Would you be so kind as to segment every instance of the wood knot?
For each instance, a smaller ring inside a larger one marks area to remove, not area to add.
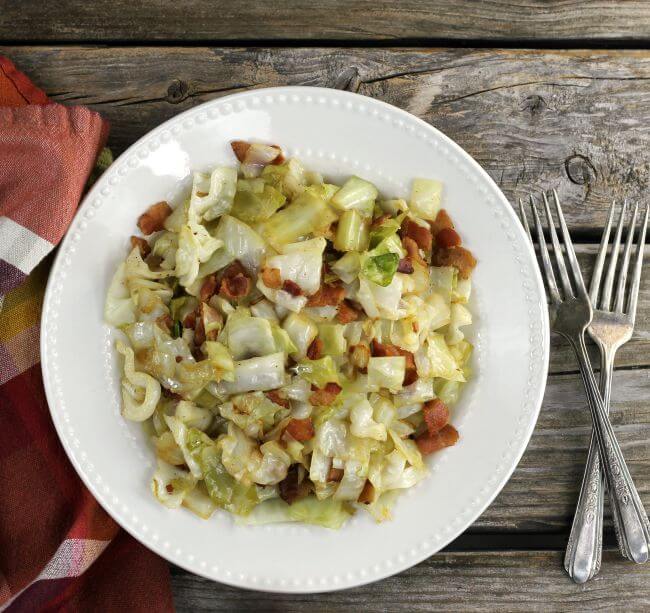
[[[544,98],[536,94],[534,94],[529,96],[525,99],[523,104],[523,108],[529,110],[532,115],[536,115],[542,113],[548,106]]]
[[[588,157],[579,154],[575,154],[565,159],[565,171],[570,181],[578,185],[585,185],[592,182],[596,175],[596,169]]]
[[[169,103],[173,104],[177,104],[181,102],[186,99],[189,95],[189,85],[184,81],[179,79],[175,79],[168,87],[166,99]]]
[[[357,93],[361,85],[361,81],[358,69],[354,65],[343,70],[336,78],[334,88],[353,92]]]

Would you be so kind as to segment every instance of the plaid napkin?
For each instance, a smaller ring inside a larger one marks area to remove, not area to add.
[[[66,107],[51,103],[7,58],[0,58],[0,611],[55,611],[62,610],[115,611],[173,611],[168,565],[120,529],[85,489],[66,457],[51,422],[44,393],[39,363],[39,324],[43,295],[51,258],[47,257],[66,231],[107,136],[108,124],[96,113],[82,107]]]

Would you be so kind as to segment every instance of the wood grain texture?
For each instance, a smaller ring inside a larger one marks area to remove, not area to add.
[[[480,39],[497,41],[550,39],[565,40],[647,40],[650,29],[650,14],[647,3],[642,1],[611,2],[604,0],[581,2],[577,0],[493,0],[478,2],[471,0],[403,0],[396,2],[385,0],[356,0],[352,3],[341,0],[279,0],[272,2],[241,0],[235,3],[224,0],[189,0],[182,2],[151,0],[96,0],[91,3],[81,0],[62,0],[48,3],[28,1],[2,0],[0,4],[0,39],[6,40],[72,41],[76,40],[99,41],[283,40],[315,41],[324,39],[345,41],[364,40],[423,40],[442,39],[457,40]]]
[[[449,49],[419,50],[333,49],[274,49],[3,47],[0,52],[7,54],[58,102],[87,104],[105,114],[112,123],[110,143],[117,153],[164,120],[204,101],[243,89],[283,85],[313,85],[348,89],[387,101],[420,116],[458,142],[491,174],[511,201],[543,186],[558,188],[572,229],[582,238],[598,239],[611,198],[644,198],[650,181],[650,51],[546,51]]]
[[[402,573],[378,583],[334,593],[306,595],[262,594],[229,587],[174,569],[171,576],[175,602],[178,612],[223,611],[244,611],[259,610],[263,601],[263,611],[288,613],[310,611],[347,612],[432,611],[503,611],[522,612],[623,610],[628,611],[647,611],[650,606],[650,565],[635,565],[623,560],[615,551],[604,551],[602,573],[589,583],[580,586],[573,584],[562,569],[562,551],[516,551],[512,552],[482,552],[440,553]]]

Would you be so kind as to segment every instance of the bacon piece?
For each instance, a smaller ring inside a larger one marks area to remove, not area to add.
[[[244,268],[238,260],[234,260],[223,272],[219,293],[230,299],[236,299],[244,297],[250,292],[252,285],[251,279],[247,274]]]
[[[309,346],[306,352],[306,357],[311,360],[315,360],[319,359],[322,355],[323,348],[324,344],[320,338],[315,338]]]
[[[328,382],[324,388],[316,388],[314,392],[310,395],[309,400],[312,405],[319,406],[328,406],[333,402],[342,389],[339,385],[333,382]]]
[[[414,271],[412,260],[410,256],[400,259],[398,265],[397,272],[408,274],[412,274]]]
[[[417,243],[413,239],[409,237],[402,238],[402,243],[408,255],[412,262],[414,261],[424,266],[428,266],[425,261],[420,254],[419,249]]]
[[[453,229],[454,227],[453,222],[447,212],[442,208],[438,213],[435,220],[429,223],[434,239],[440,231],[444,229]]]
[[[282,285],[282,289],[294,297],[299,296],[303,293],[301,288],[298,284],[291,280],[285,280]]]
[[[150,206],[138,219],[137,225],[144,235],[149,235],[153,233],[164,229],[164,223],[167,218],[172,213],[172,209],[166,201],[162,201]]]
[[[157,317],[156,322],[162,329],[168,333],[170,332],[173,325],[173,321],[170,314],[168,313]]]
[[[461,246],[445,249],[436,248],[432,251],[432,266],[454,266],[458,271],[459,276],[463,279],[468,279],[477,262],[472,253],[468,250]]]
[[[329,471],[327,477],[327,482],[340,482],[344,475],[344,471],[345,470],[331,467]]]
[[[307,418],[303,419],[291,419],[287,425],[286,430],[296,441],[303,442],[309,440],[314,437],[315,433],[311,418]]]
[[[448,423],[449,417],[449,410],[445,403],[441,400],[436,398],[425,403],[423,407],[423,414],[429,435],[432,436],[438,432]]]
[[[184,328],[192,329],[195,328],[198,314],[198,308],[188,313],[183,320],[182,324]]]
[[[147,240],[141,237],[131,236],[130,239],[131,248],[139,247],[140,254],[143,259],[147,257],[151,251],[151,248]]]
[[[244,164],[249,164],[259,166],[263,166],[269,164],[279,165],[285,160],[284,156],[279,146],[275,145],[265,145],[236,140],[231,142],[231,147],[238,160]]]
[[[290,504],[308,495],[310,490],[309,483],[305,480],[299,482],[300,475],[298,464],[294,464],[289,469],[285,478],[278,485],[279,496],[287,503]]]
[[[243,162],[247,153],[251,146],[251,144],[245,141],[236,140],[231,142],[231,147],[233,151],[239,162]]]
[[[357,500],[357,502],[364,504],[369,504],[374,502],[376,493],[375,489],[370,480],[366,480],[363,488]]]
[[[432,435],[426,431],[420,434],[415,440],[419,450],[424,455],[428,455],[446,447],[453,446],[459,439],[459,433],[451,424],[447,424],[439,431]]]
[[[280,270],[276,268],[268,268],[266,267],[262,269],[260,274],[264,284],[269,288],[274,289],[279,289],[282,285]]]
[[[210,299],[216,292],[218,284],[217,280],[216,275],[209,275],[205,280],[201,287],[199,299],[203,302],[208,302]]]
[[[162,395],[173,400],[183,400],[182,396],[164,387],[161,387],[161,391]]]
[[[345,324],[357,320],[360,314],[351,304],[348,300],[345,300],[339,304],[336,317],[340,324]]]
[[[289,400],[283,396],[279,390],[271,390],[267,392],[266,391],[265,396],[274,403],[285,408],[289,408]]]
[[[432,234],[429,228],[425,228],[409,218],[405,218],[401,227],[401,234],[402,238],[410,238],[415,241],[418,247],[428,252],[432,246]]]
[[[336,306],[344,300],[345,290],[341,285],[322,284],[318,291],[309,298],[307,304],[308,308],[309,307]]]
[[[203,317],[201,316],[196,317],[196,322],[194,330],[194,343],[196,347],[200,347],[206,339],[206,335],[205,330]]]
[[[172,484],[170,483],[165,486],[166,491],[171,494],[172,493],[174,492],[174,488]]]
[[[349,350],[351,363],[358,369],[362,371],[366,370],[368,365],[368,361],[370,357],[370,351],[369,346],[363,343],[359,343],[359,344],[351,346]]]
[[[374,229],[380,226],[386,221],[391,218],[390,214],[385,213],[381,215],[372,221],[371,225],[371,229]]]
[[[386,357],[405,356],[405,374],[403,384],[405,386],[409,385],[416,381],[418,377],[413,354],[394,345],[390,344],[383,344],[374,339],[371,341],[372,351],[372,355],[375,357]]]
[[[450,228],[443,228],[436,236],[435,240],[437,248],[447,248],[456,247],[461,245],[461,238],[455,230]]]

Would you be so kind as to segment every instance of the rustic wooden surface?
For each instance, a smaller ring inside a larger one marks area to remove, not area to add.
[[[112,2],[113,12],[95,10],[101,3],[64,2],[47,4],[0,2],[0,41],[23,41],[0,49],[9,56],[58,102],[90,105],[112,120],[110,145],[117,154],[160,122],[206,100],[245,89],[290,84],[343,88],[385,100],[424,118],[461,144],[491,174],[511,201],[543,186],[559,189],[583,267],[588,276],[610,200],[626,196],[646,202],[650,173],[650,52],[644,50],[412,48],[301,47],[297,48],[178,46],[84,46],[61,41],[141,40],[338,38],[351,40],[416,37],[521,39],[540,36],[546,39],[642,39],[650,32],[650,12],[641,1],[622,4],[561,2],[553,20],[539,2],[438,3],[437,15],[426,2],[411,0],[396,4],[373,2],[379,13],[359,19],[365,3],[357,2],[352,13],[325,14],[332,3],[294,3],[294,20],[283,20],[282,2],[275,13],[259,3],[238,3],[239,19],[218,4],[194,0],[187,9],[169,5],[162,15],[156,2]],[[507,486],[477,522],[442,553],[379,584],[327,595],[307,596],[264,595],[222,586],[173,567],[171,579],[179,611],[260,609],[272,611],[427,610],[590,610],[625,607],[636,612],[650,607],[650,564],[640,568],[620,560],[607,516],[606,551],[601,575],[585,586],[576,586],[565,576],[561,563],[579,487],[591,427],[573,356],[563,342],[553,337],[548,385],[539,421],[526,452]],[[650,261],[643,281],[635,337],[619,352],[611,416],[645,504],[650,509]],[[38,40],[55,40],[60,44],[33,46]],[[77,19],[63,19],[72,5]],[[224,20],[206,19],[208,14],[220,14]]]
[[[341,0],[275,0],[264,2],[257,0],[188,0],[181,2],[154,0],[60,0],[56,2],[32,2],[24,0],[0,0],[0,21],[2,40],[75,41],[188,41],[287,40],[306,41],[321,40],[362,41],[465,40],[478,39],[495,41],[530,40],[622,40],[647,41],[650,34],[650,15],[645,1],[577,0],[356,0],[352,2]]]

